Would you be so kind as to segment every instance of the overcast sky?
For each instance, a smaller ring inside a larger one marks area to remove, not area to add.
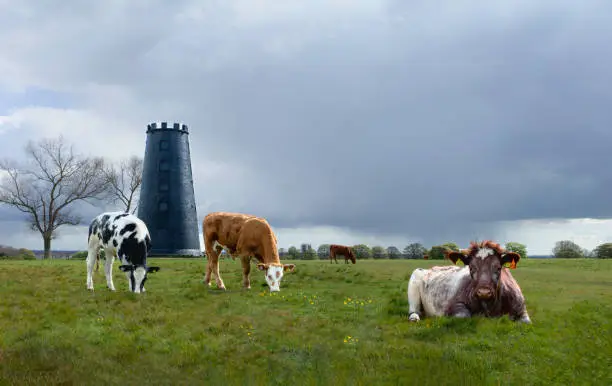
[[[116,159],[144,154],[146,124],[160,120],[188,124],[199,219],[212,210],[239,211],[267,217],[277,233],[280,246],[334,243],[404,246],[417,240],[427,246],[452,240],[464,248],[473,238],[524,242],[532,254],[549,254],[556,240],[571,239],[588,249],[612,239],[612,97],[612,51],[612,3],[608,1],[452,1],[432,2],[357,0],[172,0],[16,2],[0,1],[0,156],[20,159],[27,140],[64,134],[83,153]],[[0,244],[42,249],[40,236],[29,232],[15,211],[0,206]],[[87,230],[81,227],[61,228],[53,248],[85,249]]]

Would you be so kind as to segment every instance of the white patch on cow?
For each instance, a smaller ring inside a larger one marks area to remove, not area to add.
[[[270,265],[267,270],[265,278],[271,292],[276,292],[280,291],[280,283],[283,276],[284,270],[284,266]]]
[[[141,283],[146,276],[146,271],[144,267],[138,267],[133,271],[134,277],[134,282],[135,280],[134,287],[134,292],[139,293],[141,292]],[[144,288],[143,286],[143,290],[142,292],[144,292]]]
[[[484,259],[489,256],[494,254],[494,252],[492,249],[488,248],[482,248],[476,253],[476,257],[483,259]]]
[[[469,276],[469,267],[465,266],[461,267],[455,266],[437,266],[430,269],[415,269],[412,274],[409,281],[407,292],[409,307],[409,318],[412,322],[420,320],[419,313],[423,316],[442,316],[450,300],[459,288],[461,281],[467,276]]]
[[[217,249],[219,246],[222,250],[223,249],[227,251],[227,247],[221,244],[217,241],[214,241],[213,246],[214,249]]]

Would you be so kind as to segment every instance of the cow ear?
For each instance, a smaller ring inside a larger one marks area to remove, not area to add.
[[[124,272],[133,271],[133,265],[121,265],[120,264],[119,269]]]
[[[451,251],[446,251],[445,254],[446,258],[450,260],[455,264],[460,260],[462,261],[464,265],[468,266],[471,259],[470,256],[465,255],[464,253],[450,250]]]
[[[264,271],[268,269],[268,265],[263,263],[258,263],[257,265],[257,269],[261,270],[259,271]]]
[[[285,272],[289,270],[290,272],[294,272],[295,268],[295,264],[285,264],[283,267],[283,269]]]
[[[152,273],[156,272],[160,270],[160,267],[154,266],[150,266],[146,268],[148,273]]]
[[[502,265],[509,264],[509,268],[511,269],[515,269],[517,264],[520,259],[520,255],[518,253],[514,252],[507,252],[502,256],[501,261]]]

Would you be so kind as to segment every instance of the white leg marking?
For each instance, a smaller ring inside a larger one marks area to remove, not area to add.
[[[411,275],[408,285],[407,290],[407,295],[409,306],[409,321],[419,321],[420,319],[418,313],[422,310],[420,289],[422,282],[422,277],[425,271],[420,269],[415,269]]]
[[[530,318],[527,312],[528,311],[525,311],[520,319],[520,322],[528,324],[530,324],[532,323]]]
[[[113,263],[115,258],[114,254],[114,250],[109,249],[105,249],[105,258],[106,256],[105,265],[105,274],[107,282],[107,286],[111,291],[115,291],[114,283],[113,282],[112,271]]]
[[[92,291],[94,290],[93,279],[93,269],[95,265],[96,260],[96,256],[94,251],[97,251],[97,246],[92,248],[91,244],[88,250],[88,255],[86,260],[87,272],[87,289]]]

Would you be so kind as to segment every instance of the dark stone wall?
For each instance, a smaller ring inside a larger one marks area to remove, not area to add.
[[[187,126],[175,123],[171,128],[163,121],[160,126],[155,123],[148,125],[138,215],[147,225],[152,239],[152,256],[171,256],[188,255],[197,256],[201,255],[198,231],[198,223],[191,166],[189,139],[189,134]]]

